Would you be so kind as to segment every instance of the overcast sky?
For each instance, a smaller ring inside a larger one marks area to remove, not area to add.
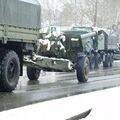
[[[38,0],[41,4],[42,7],[47,8],[48,3],[51,7],[53,9],[61,10],[62,8],[62,2],[61,4],[60,0]]]

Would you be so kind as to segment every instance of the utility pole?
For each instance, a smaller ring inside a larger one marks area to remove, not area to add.
[[[97,26],[97,18],[98,6],[98,0],[95,0],[95,5],[94,18],[94,24],[92,25]]]
[[[75,26],[77,23],[77,13],[75,13]],[[77,12],[76,8],[77,10],[77,1],[75,0],[75,8],[74,8],[76,12]]]

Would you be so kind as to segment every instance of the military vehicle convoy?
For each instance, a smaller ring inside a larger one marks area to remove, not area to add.
[[[30,80],[37,80],[39,77],[41,69],[42,70],[49,71],[53,71],[68,72],[76,70],[77,77],[79,82],[85,82],[88,80],[89,66],[89,61],[87,56],[84,51],[84,41],[91,38],[91,37],[98,36],[98,32],[91,32],[79,35],[79,34],[74,35],[73,33],[69,35],[65,32],[65,36],[63,35],[56,37],[51,34],[50,38],[49,36],[44,36],[44,34],[39,34],[39,31],[41,27],[41,23],[40,19],[41,15],[41,9],[40,5],[37,0],[0,0],[0,91],[10,92],[14,90],[18,84],[19,76],[22,76],[23,72],[23,64],[27,65],[27,75]],[[65,39],[66,36],[66,41]]]

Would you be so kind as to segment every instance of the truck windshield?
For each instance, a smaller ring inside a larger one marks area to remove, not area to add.
[[[72,30],[79,31],[77,30],[82,31],[91,32],[92,30],[92,28],[90,27],[72,27],[71,31]]]

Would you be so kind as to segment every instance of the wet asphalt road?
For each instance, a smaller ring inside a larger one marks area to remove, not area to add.
[[[89,80],[87,83],[82,83],[78,84],[78,82],[76,78],[76,74],[74,73],[60,73],[48,72],[50,73],[45,72],[41,72],[41,77],[40,75],[39,81],[29,81],[25,73],[23,77],[21,77],[18,85],[16,89],[16,90],[11,93],[0,93],[0,111],[8,110],[11,109],[27,105],[35,103],[53,99],[57,99],[62,97],[66,97],[74,95],[81,94],[98,90],[101,90],[113,87],[120,86],[120,62],[115,62],[114,67],[112,68],[107,69],[103,69],[101,66],[99,70],[90,71]],[[25,72],[25,67],[24,70]]]

